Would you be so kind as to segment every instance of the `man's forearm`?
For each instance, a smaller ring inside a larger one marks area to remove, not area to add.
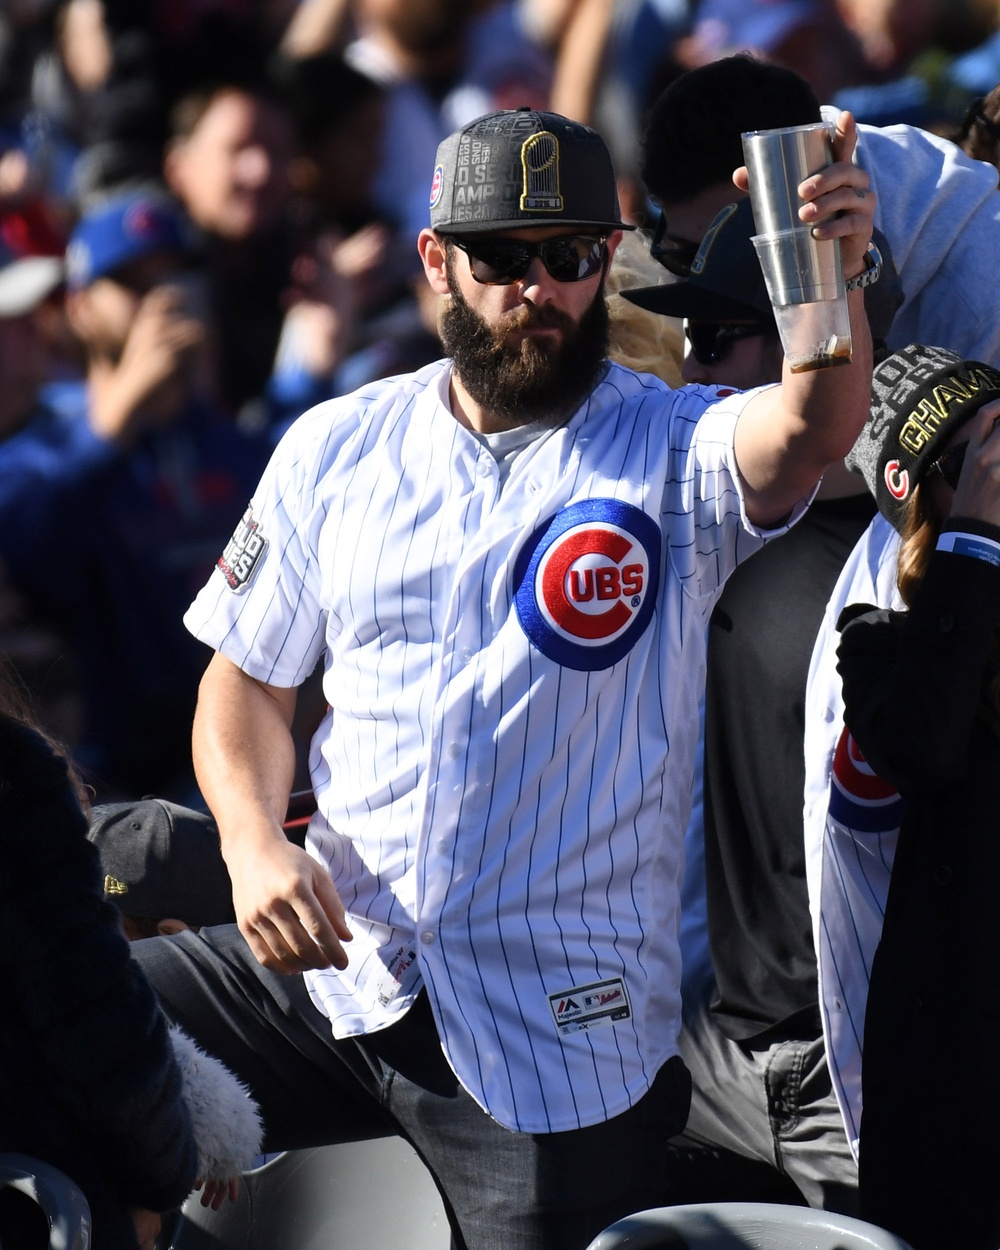
[[[297,692],[268,686],[254,680],[218,653],[211,661],[201,683],[193,733],[193,752],[196,775],[202,792],[218,824],[224,851],[234,840],[273,835],[281,826],[294,779],[295,753],[291,730]]]
[[[852,357],[849,365],[798,373],[792,373],[786,360],[783,366],[782,389],[787,412],[800,423],[799,437],[804,443],[802,458],[818,466],[821,473],[827,465],[843,458],[850,451],[868,416],[871,402],[872,342],[862,289],[848,292],[851,325]]]
[[[736,448],[750,519],[763,526],[787,516],[796,504],[808,496],[828,466],[843,459],[851,449],[869,413],[871,399],[872,343],[862,290],[848,292],[851,317],[852,357],[851,364],[794,374],[785,362],[781,385],[752,398],[741,416]]]

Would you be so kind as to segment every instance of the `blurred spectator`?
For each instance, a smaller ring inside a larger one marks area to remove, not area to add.
[[[289,110],[274,93],[223,85],[192,94],[179,101],[172,118],[172,136],[163,162],[166,180],[201,233],[207,259],[211,306],[218,334],[221,399],[233,414],[247,401],[262,394],[271,371],[282,322],[281,297],[288,283],[294,243],[287,213],[291,193],[290,166],[295,150],[294,126]]]
[[[382,84],[388,92],[385,144],[374,192],[381,216],[394,223],[411,244],[427,221],[427,169],[433,169],[437,144],[454,129],[491,110],[521,106],[547,108],[552,72],[552,59],[526,28],[522,6],[509,0],[419,0],[355,0],[353,10],[359,34],[344,51],[349,64]]]
[[[17,256],[0,238],[0,376],[4,380],[0,390],[0,440],[6,439],[27,424],[34,410],[38,390],[49,378],[50,359],[37,314],[42,303],[59,290],[63,282],[63,263],[61,258],[42,256]]]
[[[839,0],[848,23],[859,35],[865,48],[867,72],[857,86],[847,87],[831,98],[831,103],[853,112],[857,120],[874,125],[911,124],[942,134],[960,125],[970,97],[986,95],[1000,79],[1000,39],[994,0],[918,0],[904,5],[900,0]]]
[[[416,368],[440,355],[440,343],[424,322],[413,286],[427,287],[415,266],[416,250],[377,206],[373,184],[381,159],[386,118],[386,90],[331,51],[301,58],[277,57],[271,69],[290,102],[302,148],[289,170],[294,192],[291,211],[299,241],[283,303],[286,310],[263,418],[276,434],[308,407],[373,379]]]
[[[860,46],[844,24],[832,0],[701,0],[695,9],[692,33],[678,41],[675,55],[682,68],[691,69],[742,51],[799,73],[821,98],[827,99],[840,87],[858,81],[863,74]]]
[[[868,72],[866,78],[887,79],[900,76],[908,69],[914,57],[932,43],[937,33],[943,0],[836,0],[836,6],[842,18],[859,42]]]
[[[985,161],[1000,169],[1000,85],[984,97],[979,97],[970,102],[961,126],[949,136],[968,155],[974,159]]]
[[[951,143],[913,127],[883,128],[859,125],[854,162],[867,172],[877,199],[875,225],[889,240],[905,298],[893,324],[888,346],[917,342],[938,343],[987,361],[1000,359],[1000,319],[996,315],[995,273],[1000,265],[1000,206],[996,170],[969,159]],[[731,170],[742,162],[741,132],[819,121],[836,122],[836,111],[823,110],[810,87],[797,73],[741,55],[722,59],[682,75],[661,96],[651,112],[644,139],[644,177],[650,192],[665,207],[655,254],[674,271],[684,274],[711,220],[721,207],[739,196],[732,183]]]
[[[68,316],[86,355],[86,378],[45,387],[29,422],[0,445],[0,555],[12,583],[35,617],[54,623],[69,641],[79,666],[85,725],[74,751],[103,800],[154,792],[170,797],[190,798],[190,725],[203,659],[180,624],[181,613],[230,535],[265,461],[267,448],[219,417],[208,386],[206,323],[190,272],[190,252],[181,215],[163,195],[132,191],[93,208],[82,219],[68,247]]]
[[[0,219],[0,379],[0,463],[3,444],[31,421],[37,410],[37,395],[56,368],[50,349],[51,326],[62,325],[63,258],[23,256],[5,244],[7,218]],[[36,619],[11,583],[0,563],[0,652],[5,652],[24,683],[32,690],[36,707],[45,724],[62,739],[74,739],[79,729],[76,671],[59,636]]]
[[[568,8],[557,42],[557,54],[550,108],[598,129],[610,146],[619,183],[619,196],[625,220],[642,221],[645,206],[640,174],[640,126],[650,96],[678,72],[673,60],[675,40],[689,26],[687,0],[619,0],[611,5],[604,0],[575,0]]]

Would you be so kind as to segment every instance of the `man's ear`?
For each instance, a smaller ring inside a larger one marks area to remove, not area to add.
[[[418,236],[417,247],[429,285],[436,294],[443,295],[449,294],[450,290],[446,267],[446,241],[429,228],[425,228]]]
[[[611,232],[607,237],[606,246],[606,258],[604,276],[606,277],[612,261],[615,252],[622,240],[624,232],[620,230],[616,230]]]
[[[173,139],[168,145],[164,154],[162,164],[164,180],[171,191],[179,198],[183,198],[186,187],[187,167],[185,145],[185,141],[180,139]]]

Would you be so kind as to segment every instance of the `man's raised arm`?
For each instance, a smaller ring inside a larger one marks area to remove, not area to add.
[[[851,448],[869,413],[872,369],[871,338],[864,303],[864,291],[848,291],[852,341],[852,360],[849,365],[793,374],[785,362],[781,386],[756,395],[743,410],[736,429],[735,450],[749,518],[758,526],[777,523],[808,495],[829,465],[842,459]],[[833,146],[835,162],[802,182],[799,189],[804,202],[799,214],[803,224],[813,224],[816,238],[840,238],[845,279],[856,277],[865,271],[865,254],[871,239],[875,200],[866,172],[850,163],[857,137],[853,116],[845,112],[840,115]],[[746,168],[734,175],[738,186],[746,187]]]
[[[217,652],[202,679],[194,725],[193,750],[197,780],[219,827],[222,851],[232,880],[235,910],[240,928],[258,961],[265,967],[287,973],[330,966],[344,968],[348,960],[341,943],[350,939],[343,906],[327,870],[286,838],[282,826],[294,776],[295,754],[291,728],[298,692],[258,682]]]

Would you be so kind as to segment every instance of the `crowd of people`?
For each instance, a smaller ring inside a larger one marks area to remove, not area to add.
[[[97,1250],[152,1246],[158,1218],[199,1176],[219,1203],[252,1153],[257,1103],[267,1151],[321,1143],[346,1124],[406,1135],[434,1174],[461,1250],[577,1250],[630,1209],[711,1198],[774,1198],[872,1219],[923,1250],[998,1250],[1000,1207],[992,1192],[991,770],[998,747],[996,671],[1000,361],[1000,10],[989,4],[770,0],[12,0],[0,15],[0,651],[4,652],[0,793],[20,838],[4,837],[0,908],[10,931],[38,909],[18,888],[39,822],[65,829],[61,919],[95,906],[94,988],[128,979],[131,1028],[152,1036],[147,1089],[129,1096],[110,1137],[79,1093],[90,1077],[42,1045],[55,1017],[34,1007],[9,1012],[0,1033],[7,1059],[53,1072],[54,1146],[29,1124],[30,1082],[0,1097],[0,1147],[33,1151],[78,1175],[95,1208]],[[755,249],[741,134],[824,121],[833,161],[800,184],[802,226],[840,246],[853,355],[845,368],[790,370]],[[251,1118],[238,1154],[208,1168],[177,1071],[193,1053],[240,1114]],[[146,1144],[164,1160],[157,1184],[120,1166],[137,1108],[162,1118]],[[956,1062],[974,1077],[975,1098],[950,1092]],[[28,974],[9,961],[14,1002]]]

